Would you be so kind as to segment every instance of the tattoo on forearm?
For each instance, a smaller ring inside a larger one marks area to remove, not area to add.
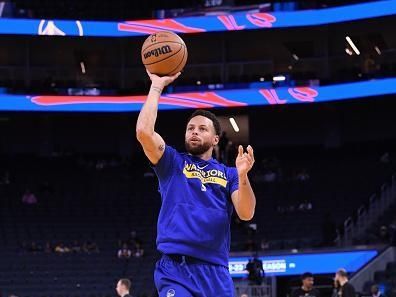
[[[157,148],[161,151],[164,151],[165,146],[162,144]]]

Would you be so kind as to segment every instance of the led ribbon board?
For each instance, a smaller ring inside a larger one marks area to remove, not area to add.
[[[228,31],[292,27],[321,25],[379,17],[396,15],[396,0],[383,0],[372,2],[324,9],[265,13],[258,13],[242,12],[213,16],[184,17],[169,19],[113,22],[95,21],[67,20],[9,19],[0,18],[0,34],[45,35],[68,36],[100,36],[115,37],[147,35],[162,30],[172,31],[178,33],[195,33],[221,31]]]
[[[258,258],[263,262],[263,268],[266,274],[276,276],[300,275],[308,271],[315,274],[333,274],[340,268],[344,268],[349,272],[353,272],[357,271],[375,257],[379,253],[375,250],[366,250],[364,251],[355,251],[341,252],[325,253],[303,254],[293,254],[274,256],[266,256]],[[232,277],[235,278],[247,277],[247,272],[245,269],[249,259],[248,257],[231,257],[229,260],[229,270]]]
[[[298,87],[267,89],[244,89],[200,92],[165,94],[160,97],[159,110],[237,107],[267,105],[313,103],[334,101],[386,95],[396,94],[396,78],[388,78],[367,81],[316,87]],[[126,112],[139,111],[147,96],[78,96],[18,95],[0,94],[0,110],[5,111],[70,111],[93,112]]]

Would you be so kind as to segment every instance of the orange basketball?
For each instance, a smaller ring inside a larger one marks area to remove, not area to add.
[[[143,44],[141,54],[142,61],[147,70],[154,74],[156,74],[160,76],[173,75],[181,71],[184,67],[186,63],[188,54],[186,46],[183,40],[175,33],[166,31],[161,31],[150,35]]]

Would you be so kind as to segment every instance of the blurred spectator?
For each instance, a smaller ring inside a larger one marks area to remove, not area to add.
[[[131,281],[128,279],[120,279],[117,284],[116,288],[117,294],[121,297],[131,297],[130,293],[131,287]]]
[[[114,168],[120,166],[120,164],[114,157],[108,162],[108,166],[112,168]]]
[[[264,237],[261,241],[260,245],[260,249],[263,250],[268,250],[269,248],[269,243]]]
[[[377,243],[389,244],[391,241],[390,235],[388,231],[388,227],[383,225],[382,227],[381,225],[377,238]]]
[[[379,70],[380,66],[381,65],[377,64],[373,56],[374,55],[366,54],[364,57],[362,66],[361,70],[364,78],[370,78],[374,77],[378,70]]]
[[[34,205],[38,203],[38,201],[35,195],[28,189],[27,189],[24,194],[22,198],[22,203],[23,203],[27,205]]]
[[[21,244],[20,242],[19,249],[18,248],[19,252],[23,254],[27,252],[28,250],[28,246],[26,242],[24,240]]]
[[[396,217],[391,224],[389,226],[390,241],[391,245],[396,246]]]
[[[307,171],[306,169],[303,169],[297,173],[295,178],[297,181],[304,182],[310,180],[310,176]]]
[[[247,265],[246,264],[246,269],[248,272],[248,276],[249,284],[252,285],[261,285],[264,277],[265,275],[262,261],[256,257],[252,258],[254,259],[249,259],[249,261]]]
[[[100,171],[104,169],[105,168],[105,164],[106,165],[104,160],[99,160],[96,162],[95,169],[99,171]]]
[[[302,286],[294,291],[292,295],[292,297],[304,297],[308,296],[311,297],[320,297],[320,292],[312,286],[314,286],[314,277],[312,273],[308,272],[305,272],[301,277]]]
[[[96,243],[92,241],[89,240],[85,242],[83,246],[83,251],[89,254],[92,253],[99,253],[99,249]]]
[[[271,169],[269,169],[265,171],[263,175],[263,181],[267,183],[271,183],[276,181],[277,179],[277,174]]]
[[[69,253],[71,250],[62,243],[59,243],[55,248],[55,250],[54,248],[55,253],[62,254]]]
[[[128,242],[129,246],[133,246],[132,247],[136,245],[137,244],[143,245],[142,244],[142,242],[139,237],[138,239],[137,232],[135,231],[131,231],[129,237]]]
[[[143,256],[144,254],[144,250],[138,242],[135,246],[134,257],[138,258]]]
[[[280,161],[277,157],[272,157],[269,161],[269,162],[268,166],[274,171],[276,172],[278,178],[280,178],[282,173]]]
[[[396,167],[393,161],[392,154],[388,152],[385,152],[380,156],[379,161],[381,170],[385,176],[392,176],[396,170]]]
[[[336,272],[335,276],[335,280],[339,282],[340,286],[339,292],[342,297],[356,297],[355,289],[354,288],[349,282],[348,275],[345,269],[340,269]]]
[[[259,167],[259,175],[258,179],[266,183],[272,183],[278,181],[279,181],[281,173],[280,165],[279,160],[275,157],[273,158],[267,159],[263,159]]]
[[[71,251],[74,253],[80,253],[82,251],[82,247],[81,246],[77,240],[75,240],[72,245],[71,247]]]
[[[28,249],[29,252],[36,253],[41,252],[43,251],[42,247],[38,245],[34,242],[32,242]]]
[[[120,250],[119,248],[118,254],[118,258],[121,259],[129,259],[131,257],[132,253],[133,252],[129,249],[127,244],[123,244],[122,248]]]
[[[371,296],[374,297],[381,297],[385,296],[380,292],[378,285],[375,284],[371,286]]]
[[[380,162],[386,164],[390,163],[390,157],[389,152],[385,152],[382,156],[381,154],[380,161]]]
[[[277,211],[281,214],[291,213],[294,212],[295,208],[293,205],[278,205],[277,207]]]
[[[245,250],[248,251],[256,251],[257,249],[256,236],[257,228],[257,224],[252,223],[247,225],[247,231],[248,239],[245,246]]]
[[[47,253],[52,253],[53,251],[52,247],[51,246],[50,242],[46,242],[45,246],[44,247],[44,252]]]
[[[307,169],[304,168],[296,172],[293,178],[296,182],[297,183],[293,183],[293,187],[295,191],[294,194],[296,198],[297,202],[296,208],[301,211],[307,211],[312,210],[313,207],[311,199],[311,192],[309,186],[310,176],[307,170]]]
[[[333,281],[333,289],[331,297],[339,297],[340,284],[335,278]]]
[[[306,199],[304,199],[298,206],[298,210],[303,211],[309,211],[313,209],[313,206],[311,202]]]

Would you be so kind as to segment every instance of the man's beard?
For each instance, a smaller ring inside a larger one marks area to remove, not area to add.
[[[190,146],[192,145],[187,141],[186,140],[185,145],[186,151],[192,155],[198,156],[201,155],[205,153],[212,147],[211,143],[205,142],[202,144],[194,146]]]

